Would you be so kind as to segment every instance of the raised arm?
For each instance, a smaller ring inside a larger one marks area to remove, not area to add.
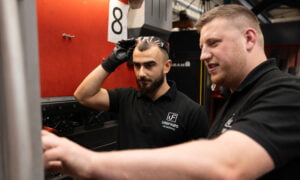
[[[136,42],[133,38],[129,40],[125,40],[119,41],[114,49],[108,58],[104,60],[102,64],[97,67],[88,75],[78,87],[74,93],[74,96],[78,102],[84,105],[95,109],[102,110],[108,110],[109,106],[109,98],[108,93],[106,89],[101,88],[103,83],[108,76],[112,72],[121,64],[125,62],[131,58],[134,47],[135,49]]]
[[[229,130],[218,138],[211,140],[198,140],[170,147],[148,150],[136,150],[113,152],[98,153],[87,150],[63,138],[59,138],[49,133],[43,134],[43,142],[45,166],[48,169],[59,168],[65,172],[77,177],[99,179],[193,179],[256,179],[274,168],[274,164],[271,158],[265,149],[248,136],[237,131]],[[54,166],[54,164],[59,164],[59,166]]]
[[[109,100],[108,93],[106,89],[101,88],[104,81],[109,75],[110,73],[104,70],[102,66],[103,65],[100,65],[94,69],[82,82],[77,88],[75,92],[74,91],[74,96],[78,102],[86,106],[99,110],[107,110],[109,106]]]

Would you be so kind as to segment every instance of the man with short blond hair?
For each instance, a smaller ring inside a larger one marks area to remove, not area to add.
[[[260,31],[256,29],[258,22],[252,12],[244,7],[237,5],[224,5],[207,12],[199,21],[201,55],[200,60],[204,62],[208,70],[212,82],[230,88],[231,94],[219,113],[209,133],[209,139],[201,139],[169,147],[149,150],[142,150],[104,153],[95,153],[79,147],[70,141],[65,145],[64,140],[49,133],[43,131],[43,144],[46,169],[57,167],[67,167],[71,175],[88,178],[111,179],[224,179],[232,180],[251,179],[300,179],[299,169],[300,165],[300,118],[299,114],[300,104],[300,80],[279,70],[274,59],[267,59],[262,45]],[[71,157],[78,156],[88,159],[94,158],[92,162],[80,164]],[[238,23],[237,27],[234,22],[243,19],[257,23],[254,27],[252,23]],[[69,147],[74,147],[78,152],[70,153],[69,157],[64,156],[65,152],[69,152]]]

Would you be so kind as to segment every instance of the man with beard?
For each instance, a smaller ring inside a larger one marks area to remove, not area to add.
[[[164,179],[178,180],[201,179],[213,179],[246,180],[250,179],[281,180],[300,179],[299,169],[300,165],[300,79],[283,72],[277,67],[274,59],[267,59],[264,49],[264,39],[257,19],[254,13],[244,6],[232,4],[216,7],[202,15],[196,25],[200,33],[201,60],[206,66],[212,82],[231,89],[231,94],[220,110],[211,128],[207,139],[200,139],[172,146],[147,150],[130,150],[114,152],[96,152],[85,149],[72,142],[42,130],[42,138],[44,154],[45,169],[49,170],[54,169],[64,172],[73,176],[88,179]]]
[[[119,149],[148,148],[162,147],[176,144],[206,136],[208,131],[208,118],[203,107],[190,99],[185,95],[177,90],[175,83],[171,81],[167,81],[166,75],[170,70],[172,62],[169,58],[168,54],[169,48],[166,42],[156,37],[141,37],[137,39],[123,40],[118,43],[109,57],[100,65],[87,76],[74,93],[75,98],[82,104],[101,111],[107,111],[116,113],[118,117],[119,129]],[[111,90],[101,88],[104,81],[119,65],[132,59],[133,66],[139,91],[133,88],[118,88]]]

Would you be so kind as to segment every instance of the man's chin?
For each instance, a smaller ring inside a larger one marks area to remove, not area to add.
[[[139,88],[142,92],[146,92],[149,88],[146,86],[140,86]]]
[[[151,83],[139,83],[138,85],[140,89],[147,89],[150,85],[149,84]]]
[[[211,79],[210,77],[212,83],[217,84],[221,83],[220,82],[220,79],[215,75],[211,75]]]
[[[150,88],[147,86],[142,86],[144,87],[140,87],[139,89],[141,93],[146,94],[148,94],[151,93],[149,94],[153,93],[154,90]]]

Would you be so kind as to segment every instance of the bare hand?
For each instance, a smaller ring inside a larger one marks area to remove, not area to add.
[[[43,151],[44,163],[44,167],[47,172],[60,172],[65,173],[71,176],[76,177],[90,179],[90,172],[89,172],[92,160],[95,153],[89,150],[84,148],[73,142],[65,138],[57,136],[49,132],[42,130],[42,141]]]

